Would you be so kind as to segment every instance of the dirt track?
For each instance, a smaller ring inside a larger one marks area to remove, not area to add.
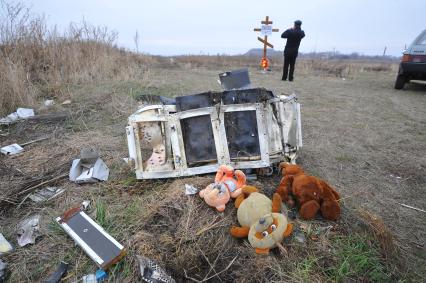
[[[425,274],[426,250],[425,246],[426,232],[426,214],[403,207],[399,203],[426,209],[426,176],[426,84],[411,85],[401,92],[393,89],[394,75],[385,73],[362,73],[353,79],[305,76],[296,76],[293,83],[279,81],[279,72],[264,74],[251,69],[251,78],[254,86],[266,87],[277,93],[296,93],[302,105],[302,114],[304,149],[298,162],[310,173],[325,179],[340,191],[347,206],[365,208],[381,217],[391,230],[413,266],[417,266],[418,274]],[[127,173],[123,172],[121,158],[127,154],[124,132],[127,116],[136,109],[136,102],[127,94],[154,94],[174,96],[219,89],[217,74],[226,70],[186,69],[165,70],[153,68],[143,82],[109,83],[75,87],[70,90],[73,97],[72,111],[73,119],[64,123],[27,127],[23,125],[11,128],[10,135],[0,138],[1,146],[14,142],[24,142],[48,134],[53,134],[54,138],[29,146],[24,154],[17,157],[1,157],[0,161],[14,166],[27,175],[41,175],[49,168],[60,165],[77,156],[79,149],[84,146],[97,147],[112,171],[111,181],[121,182]],[[61,184],[69,191],[55,201],[49,208],[25,206],[19,211],[10,211],[0,217],[0,225],[10,234],[17,220],[34,210],[44,212],[53,217],[72,205],[86,198],[94,198],[106,195],[101,186],[76,186],[65,181]],[[57,111],[67,107],[56,106]],[[46,249],[44,256],[48,256],[50,250]],[[16,261],[15,268],[19,266]]]

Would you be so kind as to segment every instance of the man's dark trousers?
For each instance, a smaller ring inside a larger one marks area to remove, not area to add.
[[[294,73],[296,58],[298,56],[290,55],[286,55],[284,56],[284,60],[283,73],[282,80],[287,80],[287,75],[289,79],[289,81],[293,81],[294,76],[293,78]],[[290,66],[290,71],[289,69]]]

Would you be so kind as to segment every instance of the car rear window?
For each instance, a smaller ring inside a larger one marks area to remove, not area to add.
[[[416,44],[419,45],[426,45],[426,33],[423,33],[419,40],[418,40]]]

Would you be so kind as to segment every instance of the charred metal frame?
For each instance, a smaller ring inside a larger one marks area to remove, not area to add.
[[[288,96],[280,95],[264,101],[254,103],[232,104],[226,105],[222,102],[210,107],[197,108],[178,112],[176,105],[162,104],[144,106],[129,117],[126,129],[129,153],[129,159],[134,166],[137,179],[150,179],[186,176],[215,172],[221,164],[227,164],[240,169],[271,167],[273,164],[283,161],[295,162],[298,152],[302,146],[301,119],[300,106],[295,95]],[[259,141],[260,155],[256,156],[231,158],[229,153],[228,142],[225,125],[225,112],[255,111]],[[217,159],[198,166],[190,166],[187,162],[181,120],[206,115],[210,116],[211,128],[212,128]],[[141,138],[140,133],[142,124],[149,122],[160,122],[166,154],[169,158],[169,168],[154,170],[145,170],[141,149]]]

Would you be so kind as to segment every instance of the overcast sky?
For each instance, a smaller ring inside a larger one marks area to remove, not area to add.
[[[80,22],[83,18],[92,24],[106,26],[119,33],[117,44],[135,50],[134,34],[138,31],[140,40],[139,51],[161,55],[192,54],[212,54],[223,53],[232,54],[245,53],[248,49],[262,47],[253,28],[260,27],[260,22],[267,14],[273,21],[273,27],[281,29],[279,33],[274,33],[270,40],[277,50],[282,50],[286,41],[279,37],[283,30],[290,27],[295,19],[301,19],[306,35],[299,50],[303,52],[336,50],[345,53],[357,52],[370,55],[382,54],[387,45],[387,54],[400,56],[405,44],[409,45],[420,32],[426,28],[426,0],[287,0],[267,1],[263,0],[129,0],[25,0],[35,13],[45,13],[49,24],[63,28],[71,22]]]

